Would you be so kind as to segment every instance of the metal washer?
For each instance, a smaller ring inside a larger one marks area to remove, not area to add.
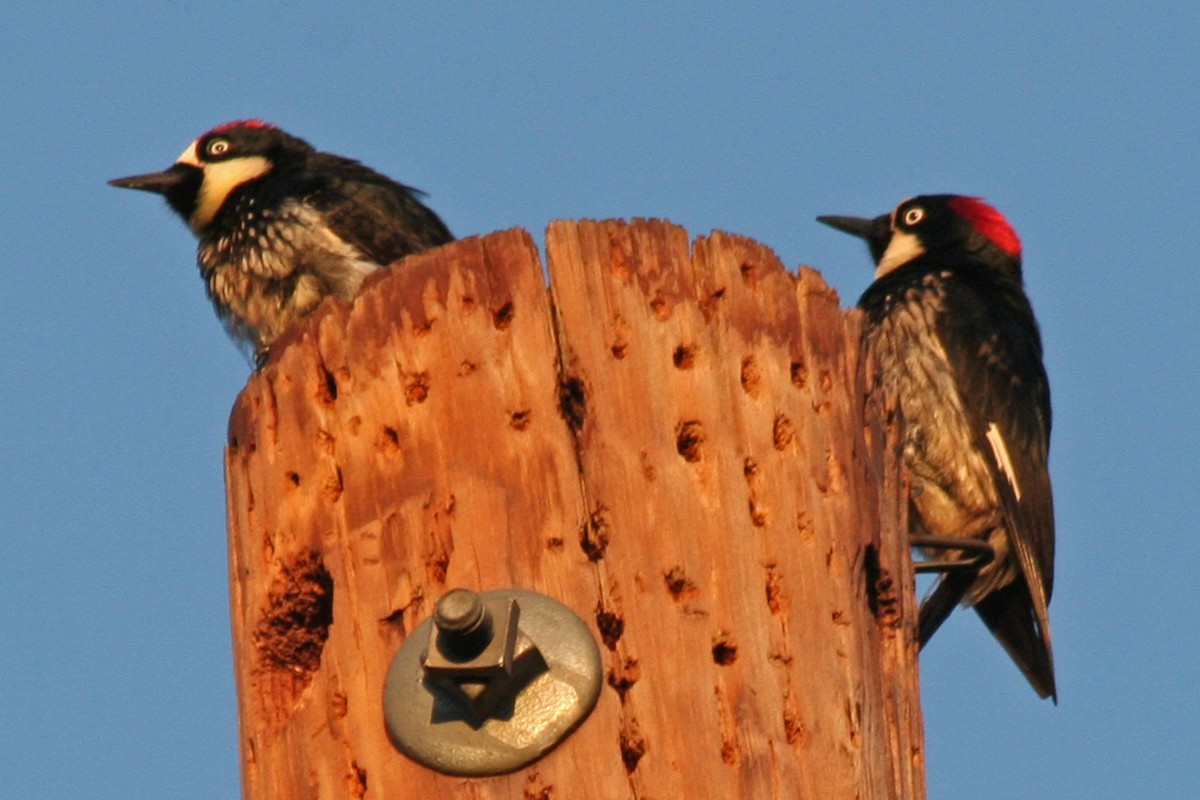
[[[535,645],[548,667],[514,697],[510,713],[501,718],[490,718],[477,728],[460,719],[435,720],[435,706],[446,701],[438,686],[424,675],[423,656],[430,640],[431,618],[422,622],[405,641],[388,670],[383,697],[386,727],[394,745],[413,760],[445,774],[467,776],[495,775],[512,772],[537,760],[561,741],[590,713],[598,698],[602,682],[601,654],[589,629],[573,611],[550,597],[526,590],[510,589],[479,593],[484,602],[516,600],[520,608],[518,649]]]

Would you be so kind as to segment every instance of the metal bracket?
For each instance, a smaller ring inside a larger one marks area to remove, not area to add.
[[[455,589],[440,597],[433,616],[416,627],[394,658],[386,678],[383,701],[387,730],[394,745],[412,759],[443,773],[455,775],[493,775],[514,771],[540,758],[566,736],[590,713],[599,695],[602,673],[599,649],[586,624],[567,607],[544,595],[517,589],[483,592]]]

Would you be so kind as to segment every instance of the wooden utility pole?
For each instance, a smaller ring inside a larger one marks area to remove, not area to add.
[[[903,542],[905,504],[890,416],[867,401],[858,351],[859,321],[811,269],[790,276],[768,247],[720,232],[693,241],[669,222],[554,222],[547,231],[549,293],[534,241],[521,229],[466,240],[417,256],[371,280],[353,305],[331,303],[303,323],[243,391],[232,412],[226,461],[233,631],[246,800],[362,798],[822,798],[923,798],[924,775],[911,564]],[[384,676],[397,649],[449,588],[516,588],[549,594],[584,618],[600,644],[606,683],[592,716],[545,758],[508,776],[448,777],[408,760],[388,741],[382,704]]]

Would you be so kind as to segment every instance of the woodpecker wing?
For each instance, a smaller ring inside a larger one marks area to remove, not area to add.
[[[953,275],[946,280],[942,312],[937,319],[937,334],[953,372],[981,452],[988,457],[1012,550],[1020,570],[1020,579],[987,595],[975,605],[977,611],[1042,697],[1055,695],[1048,611],[1053,582],[1054,538],[1053,502],[1048,467],[1048,455],[1051,420],[1049,383],[1043,366],[1040,336],[1028,301],[1019,287],[980,287],[964,275]]]
[[[323,153],[312,156],[308,173],[314,184],[305,199],[320,212],[332,232],[373,261],[384,266],[406,255],[452,241],[454,237],[437,215],[419,201],[420,192],[390,179],[352,160]]]

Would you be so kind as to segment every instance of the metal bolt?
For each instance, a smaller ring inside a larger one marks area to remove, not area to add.
[[[439,651],[449,659],[465,661],[473,659],[482,653],[492,641],[493,635],[492,617],[476,592],[463,588],[452,590],[441,597],[435,607],[433,622],[439,634],[436,638]]]
[[[440,599],[436,605],[423,665],[427,675],[460,681],[477,680],[511,674],[520,615],[520,609],[515,601],[493,598],[489,600],[468,589],[453,589]]]

